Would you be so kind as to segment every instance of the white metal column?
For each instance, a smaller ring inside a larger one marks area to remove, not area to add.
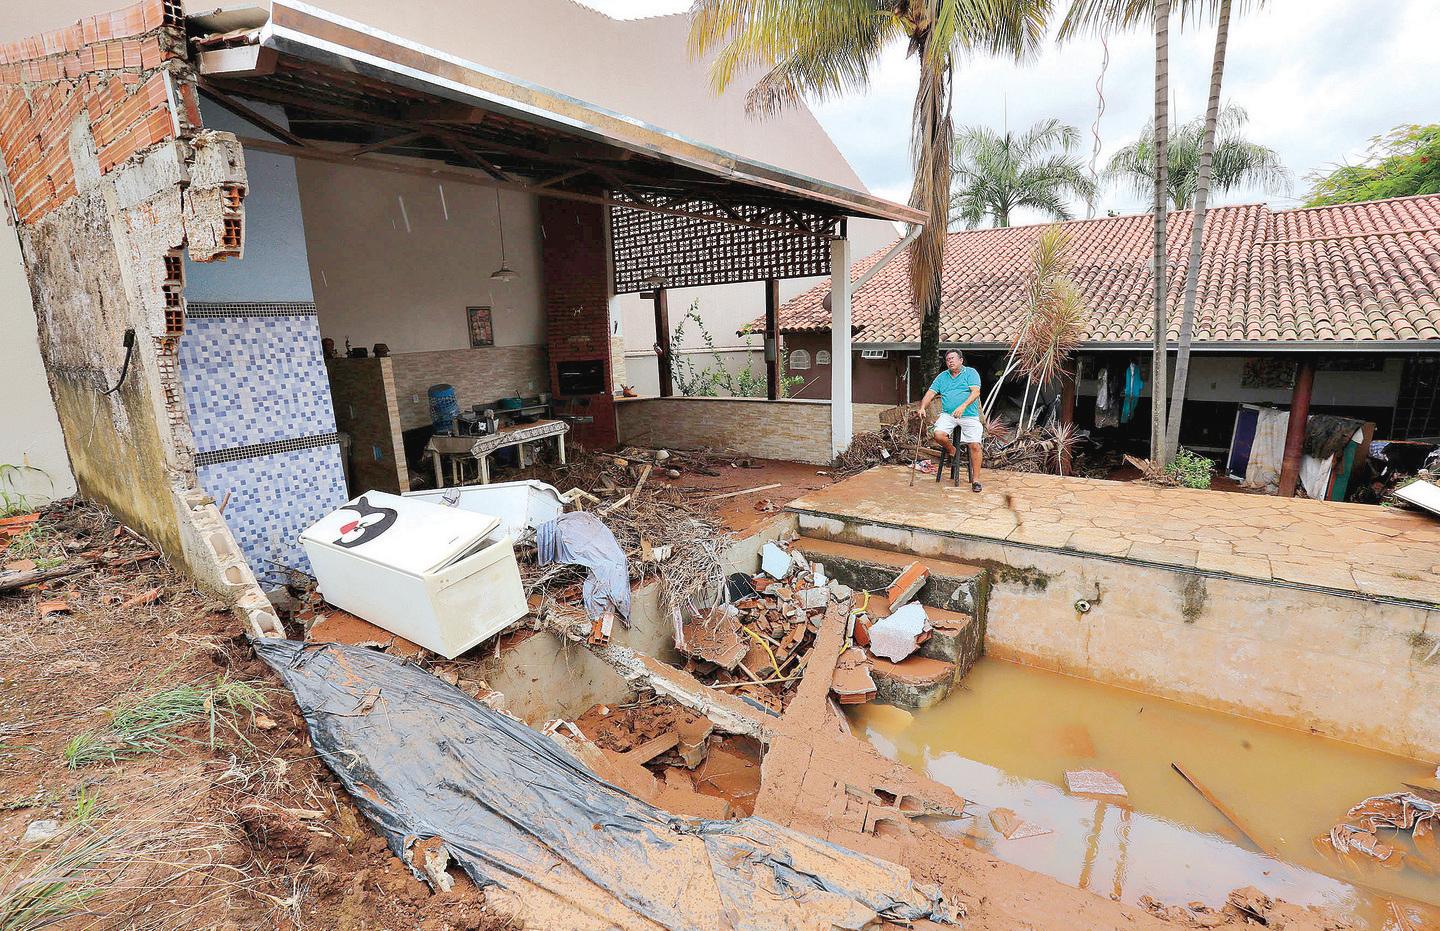
[[[832,449],[837,455],[849,448],[853,435],[852,381],[852,292],[850,278],[851,250],[848,238],[831,239],[831,330],[832,334],[831,357],[831,415]]]

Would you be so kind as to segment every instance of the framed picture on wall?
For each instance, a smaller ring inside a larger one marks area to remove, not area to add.
[[[492,311],[489,306],[473,306],[467,308],[467,322],[470,344],[472,348],[494,346]]]

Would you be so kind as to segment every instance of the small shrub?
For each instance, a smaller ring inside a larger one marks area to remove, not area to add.
[[[1185,487],[1209,490],[1216,466],[1212,459],[1182,448],[1169,468],[1170,475],[1181,485]]]

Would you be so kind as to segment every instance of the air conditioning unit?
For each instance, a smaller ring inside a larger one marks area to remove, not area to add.
[[[888,358],[888,350],[882,349],[864,349],[860,351],[860,358],[867,360],[883,360]]]

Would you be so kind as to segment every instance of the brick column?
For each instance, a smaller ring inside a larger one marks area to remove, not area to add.
[[[604,368],[599,392],[567,396],[588,398],[587,408],[559,406],[558,410],[591,416],[594,423],[574,425],[570,438],[589,448],[610,448],[618,444],[613,398],[608,304],[610,288],[607,226],[604,206],[542,197],[538,205],[543,230],[542,259],[547,338],[552,394],[561,398],[559,371],[568,363],[598,363]]]

